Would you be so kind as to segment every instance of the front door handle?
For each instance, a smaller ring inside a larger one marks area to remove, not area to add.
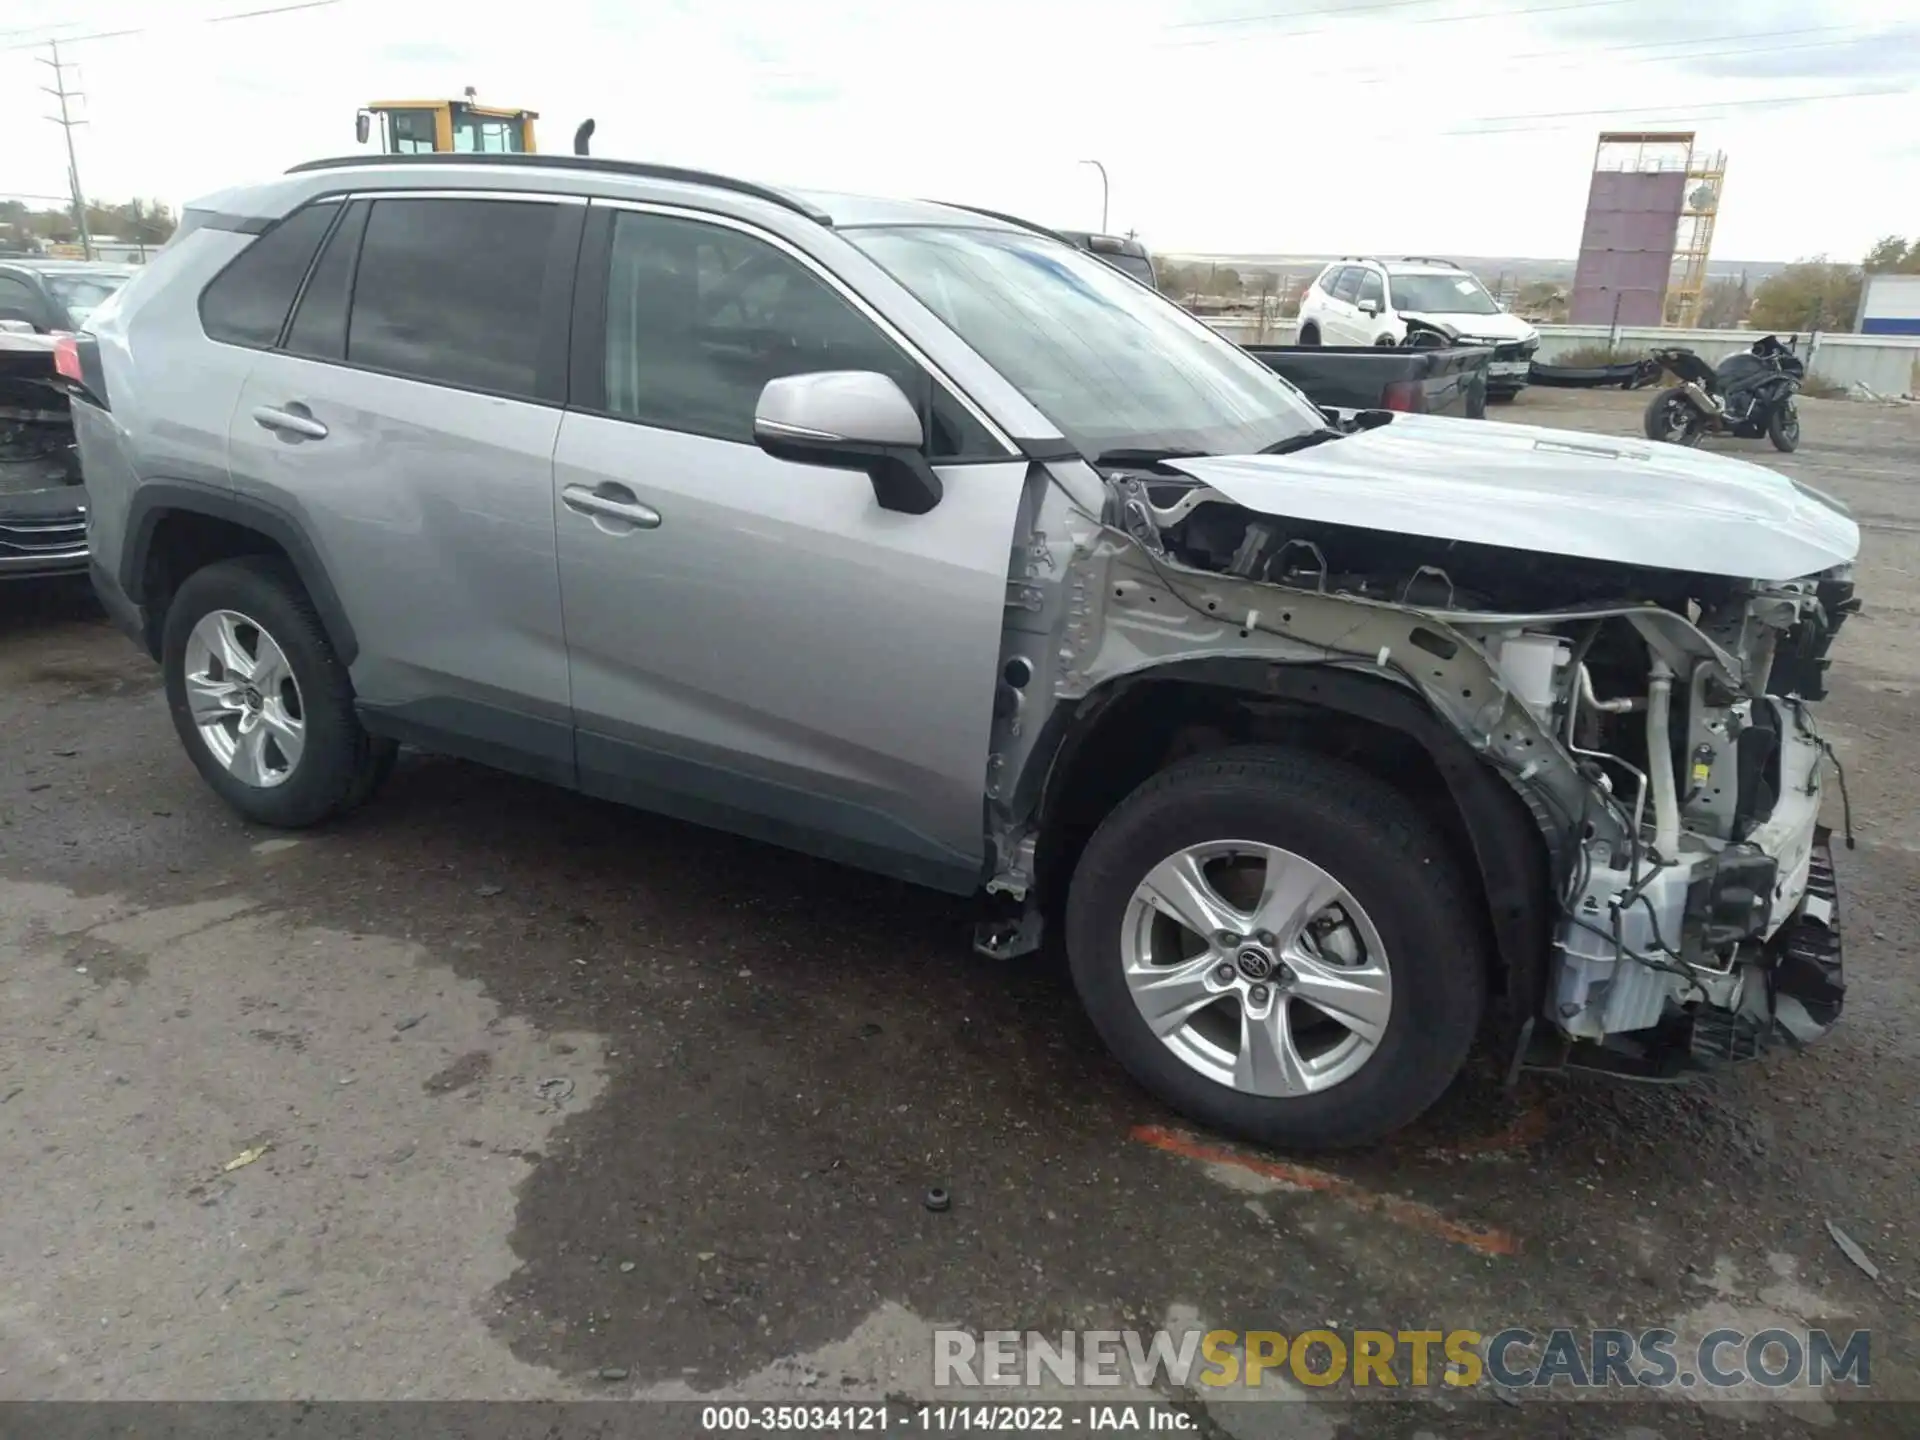
[[[254,421],[264,428],[285,434],[316,440],[326,438],[329,432],[325,424],[313,418],[304,405],[293,402],[285,407],[259,406],[252,411]]]
[[[567,485],[561,491],[563,501],[570,509],[582,514],[620,520],[642,529],[653,529],[661,525],[662,517],[658,511],[640,502],[625,486],[612,482],[604,482],[599,486],[591,488],[581,485]]]

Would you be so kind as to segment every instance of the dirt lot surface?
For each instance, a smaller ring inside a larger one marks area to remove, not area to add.
[[[1920,1245],[1912,1210],[1920,1137],[1920,987],[1913,976],[1920,858],[1920,409],[1808,402],[1802,452],[1724,445],[1844,496],[1865,529],[1861,614],[1843,636],[1824,722],[1848,768],[1859,848],[1839,853],[1851,988],[1846,1022],[1826,1044],[1683,1089],[1643,1089],[1541,1076],[1503,1092],[1486,1056],[1432,1115],[1385,1149],[1330,1161],[1256,1155],[1189,1132],[1131,1085],[1101,1051],[1057,962],[974,959],[964,904],[442,759],[408,755],[380,800],[346,824],[295,838],[247,828],[198,781],[169,726],[155,670],[74,590],[0,590],[0,1256],[0,1398],[465,1398],[787,1394],[807,1398],[929,1394],[931,1327],[1451,1328],[1665,1326],[1687,1341],[1717,1327],[1872,1329],[1872,1392],[1920,1400]],[[1313,1405],[1211,1406],[1213,1432],[1245,1436],[1547,1434],[1536,1399],[1482,1388],[1415,1412],[1341,1390]],[[1842,1397],[1738,1406],[1677,1390],[1658,1405],[1589,1404],[1553,1418],[1554,1434],[1913,1433],[1912,1413]],[[1644,395],[1534,392],[1495,417],[1634,434]],[[1842,1253],[1829,1221],[1871,1257],[1877,1281]],[[1307,1392],[1275,1375],[1264,1392],[1297,1400]]]

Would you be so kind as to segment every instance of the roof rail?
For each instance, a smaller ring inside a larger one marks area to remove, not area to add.
[[[1446,266],[1456,269],[1464,268],[1453,261],[1439,257],[1409,255],[1400,257],[1403,262],[1432,264]]]
[[[769,187],[715,173],[682,167],[591,156],[505,153],[429,153],[334,157],[305,162],[289,168],[288,174],[334,169],[395,164],[426,167],[457,165],[504,166],[512,168],[552,169],[611,174],[700,185],[722,189],[768,201],[827,226],[833,224],[830,215],[792,195]]]
[[[945,201],[928,201],[927,203],[937,204],[994,219],[1021,229],[1040,234],[1065,244],[1072,244],[1064,235],[1050,228],[1001,212],[978,206]]]

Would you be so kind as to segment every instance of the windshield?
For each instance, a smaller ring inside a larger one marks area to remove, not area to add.
[[[1002,374],[1088,457],[1118,450],[1174,450],[1192,453],[1245,454],[1325,427],[1324,418],[1297,390],[1171,303],[1097,258],[1038,235],[975,229],[905,227],[853,229],[844,232]]]
[[[46,275],[45,280],[49,288],[61,304],[76,327],[83,324],[106,298],[123,285],[129,277],[130,273],[92,272],[84,275]]]
[[[1484,315],[1498,313],[1497,303],[1472,274],[1394,274],[1389,277],[1393,307],[1397,310],[1443,314],[1463,314]]]

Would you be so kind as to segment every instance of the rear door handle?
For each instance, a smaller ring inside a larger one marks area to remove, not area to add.
[[[285,407],[259,406],[252,411],[254,421],[264,428],[286,434],[313,439],[325,439],[329,432],[326,425],[312,417],[305,407],[295,402]]]
[[[627,487],[613,482],[604,482],[599,486],[591,488],[581,485],[567,485],[561,492],[563,501],[570,509],[582,514],[621,520],[642,529],[656,529],[663,520],[658,511],[640,502]]]

